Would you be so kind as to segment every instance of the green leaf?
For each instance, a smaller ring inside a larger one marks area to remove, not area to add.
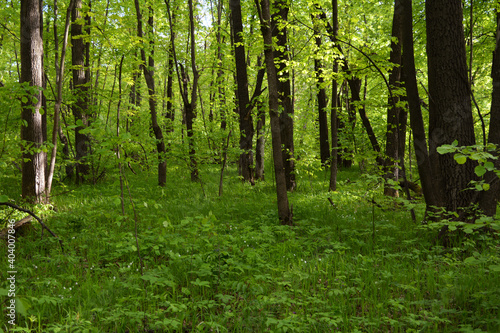
[[[458,164],[463,164],[467,161],[467,157],[465,155],[457,153],[457,154],[454,155],[454,158]]]
[[[484,191],[488,191],[490,188],[490,184],[486,183],[485,182],[482,186]]]
[[[114,199],[113,202],[115,206],[117,206],[121,205],[121,199],[122,198],[118,197]]]
[[[475,264],[479,261],[474,257],[473,256],[466,258],[464,261],[465,264]]]
[[[475,172],[478,177],[479,177],[483,176],[486,172],[486,168],[482,165],[477,165],[475,168]]]
[[[500,265],[490,265],[489,268],[489,270],[496,272],[500,272]]]
[[[26,299],[18,298],[16,298],[16,311],[22,315],[26,317],[27,315],[27,309],[29,309],[31,307],[29,303]]]
[[[485,169],[489,171],[493,171],[494,169],[494,163],[489,161],[487,162],[485,162],[484,165]]]
[[[9,197],[6,195],[0,195],[0,203],[3,203],[8,201]]]
[[[440,154],[444,154],[449,153],[456,151],[456,150],[453,146],[449,145],[443,145],[437,148],[437,152]]]

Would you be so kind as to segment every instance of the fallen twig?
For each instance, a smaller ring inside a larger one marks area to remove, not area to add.
[[[62,241],[55,233],[50,230],[38,216],[31,211],[29,210],[16,205],[8,202],[0,202],[0,205],[4,205],[10,207],[19,211],[24,212],[29,214],[33,217],[39,222],[43,229],[41,230],[45,229],[54,237],[59,241],[62,251],[64,252],[63,242]]]

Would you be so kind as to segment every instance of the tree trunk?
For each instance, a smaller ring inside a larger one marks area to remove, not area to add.
[[[61,53],[61,64],[57,63],[59,59],[58,54],[58,39],[56,17],[57,19],[57,1],[54,1],[54,41],[55,51],[56,87],[57,88],[56,99],[54,105],[52,138],[52,147],[50,163],[47,174],[46,191],[46,196],[48,201],[50,196],[52,187],[52,182],[55,168],[57,153],[57,140],[58,134],[63,146],[62,151],[66,161],[66,177],[71,178],[73,174],[73,168],[71,164],[69,164],[69,143],[67,138],[63,132],[60,123],[60,119],[62,100],[62,95],[65,61],[66,53],[69,31],[69,27],[71,23],[71,15],[75,2],[76,1],[72,0],[67,9],[63,38],[63,43]]]
[[[254,131],[252,115],[251,116],[250,99],[248,89],[247,66],[243,36],[243,29],[241,13],[241,5],[240,0],[230,0],[231,17],[231,21],[234,44],[234,49],[236,69],[237,92],[239,116],[240,142],[240,146],[241,152],[239,162],[239,169],[244,180],[253,183],[254,181],[253,158],[252,147]]]
[[[166,117],[168,120],[167,133],[173,133],[174,129],[175,111],[173,105],[173,84],[174,66],[174,62],[172,45],[175,41],[171,39],[170,43],[168,61],[167,79],[166,94],[167,101],[166,102]]]
[[[426,5],[427,49],[428,62],[429,118],[429,145],[431,166],[436,177],[436,184],[443,189],[444,208],[449,211],[456,211],[470,206],[477,194],[474,190],[466,190],[470,186],[469,182],[475,178],[473,161],[469,160],[464,164],[460,165],[454,159],[453,154],[438,154],[436,150],[439,146],[458,140],[459,146],[467,146],[475,144],[474,128],[469,87],[467,76],[467,66],[463,22],[462,3],[455,0],[427,0]]]
[[[496,39],[496,44],[493,56],[491,76],[492,77],[493,85],[490,119],[490,124],[488,142],[497,145],[497,153],[494,155],[498,156],[498,147],[500,147],[500,9],[497,9],[497,13],[496,18],[497,22]],[[492,172],[488,172],[485,176],[485,181],[490,184],[490,189],[482,193],[480,200],[480,207],[485,214],[491,216],[495,216],[500,190],[500,178]],[[500,170],[500,159],[498,159],[493,162],[497,170]]]
[[[338,64],[335,60],[333,68],[334,77],[332,81],[331,113],[331,138],[332,144],[331,153],[330,174],[329,191],[336,191],[337,187],[338,158],[338,153],[337,149],[338,143],[338,122],[337,116],[338,100],[337,91],[338,89],[335,74],[338,73]],[[335,43],[337,38],[338,30],[338,0],[332,0],[332,26],[333,42]]]
[[[166,169],[165,152],[166,152],[162,129],[159,125],[157,119],[157,104],[155,94],[154,65],[155,67],[154,58],[154,44],[153,40],[149,40],[151,53],[146,57],[145,47],[141,45],[140,54],[141,52],[142,67],[148,90],[150,111],[152,127],[156,141],[158,160],[158,182],[159,186],[166,186]],[[142,26],[142,15],[139,3],[139,0],[135,0],[135,5],[137,20],[137,34],[140,39],[144,39],[144,34]],[[154,26],[152,8],[149,6],[149,12],[148,25],[152,32]]]
[[[256,150],[255,176],[255,178],[260,180],[264,180],[264,164],[265,142],[265,129],[264,131],[265,123],[265,114],[264,105],[259,101],[256,106],[257,110],[257,120],[256,131],[257,135]]]
[[[289,59],[288,41],[286,25],[286,21],[288,20],[289,4],[287,0],[278,0],[273,3],[276,11],[272,16],[272,28],[273,38],[277,39],[277,49],[274,50],[275,60],[277,68],[277,74],[279,98],[279,103],[282,110],[280,114],[280,119],[281,141],[283,146],[282,153],[285,170],[286,185],[288,191],[293,191],[296,187],[294,151],[293,129],[293,117],[294,111],[291,94],[291,84],[289,72],[287,66]]]
[[[423,193],[427,207],[436,206],[443,206],[439,200],[442,196],[442,188],[435,183],[431,167],[424,124],[421,109],[415,70],[412,19],[412,0],[402,0],[403,14],[403,68],[410,115],[410,123],[414,138],[413,140],[418,169]]]
[[[273,154],[276,184],[278,215],[281,223],[285,225],[289,225],[293,224],[293,217],[289,206],[285,175],[281,149],[281,138],[279,116],[279,98],[277,77],[275,64],[274,62],[273,41],[271,27],[271,17],[270,13],[269,0],[261,0],[260,7],[258,5],[262,32],[264,43],[264,50],[267,72],[269,96],[269,104]]]
[[[349,85],[351,92],[351,101],[350,103],[352,108],[357,110],[359,114],[362,121],[363,126],[366,131],[373,149],[378,155],[381,151],[380,146],[374,132],[368,117],[367,118],[366,112],[365,105],[359,105],[362,103],[360,95],[361,86],[362,82],[360,78],[355,77],[348,80]],[[377,163],[380,164],[382,163],[377,155]]]
[[[83,182],[90,172],[90,168],[87,159],[90,152],[90,136],[80,132],[88,126],[88,106],[89,100],[88,93],[89,89],[88,86],[89,80],[88,73],[85,66],[85,61],[86,49],[83,37],[83,27],[81,23],[82,0],[76,0],[72,11],[71,40],[72,45],[73,85],[73,93],[76,98],[75,102],[72,107],[72,111],[76,123],[81,123],[75,128],[76,180],[77,183]]]
[[[20,20],[21,28],[20,34],[21,64],[20,83],[27,83],[32,89],[26,91],[26,98],[23,97],[21,117],[24,123],[21,127],[22,173],[22,197],[35,203],[45,202],[46,160],[46,153],[40,150],[44,143],[43,135],[44,131],[42,117],[40,110],[42,103],[43,73],[43,41],[42,6],[41,1],[33,0],[21,0]]]
[[[391,94],[388,101],[387,122],[385,159],[385,174],[386,184],[384,190],[384,194],[388,196],[399,197],[398,191],[388,184],[387,180],[392,179],[396,183],[399,178],[399,169],[398,165],[399,155],[399,115],[402,109],[396,105],[400,100],[399,96],[395,94]],[[392,33],[390,59],[389,60],[394,66],[389,73],[389,85],[394,92],[400,86],[402,57],[401,49],[402,33],[402,16],[400,0],[395,0],[392,27]]]
[[[327,109],[327,102],[323,72],[323,66],[320,59],[316,56],[314,60],[314,72],[316,80],[318,115],[319,132],[320,156],[322,165],[327,165],[330,158],[330,148],[328,136],[329,136],[328,132]],[[315,40],[318,51],[321,47],[322,43],[322,39],[317,22],[316,17],[313,17]]]

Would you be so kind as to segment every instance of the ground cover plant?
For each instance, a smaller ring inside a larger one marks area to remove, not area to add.
[[[437,229],[419,223],[423,216],[422,204],[415,203],[418,224],[413,222],[406,205],[382,196],[381,183],[356,169],[340,172],[338,192],[327,192],[324,171],[304,174],[299,178],[301,186],[290,196],[294,214],[294,226],[280,225],[275,207],[276,196],[272,180],[258,182],[253,186],[238,180],[236,166],[231,165],[226,173],[224,195],[218,196],[219,166],[201,165],[200,170],[203,187],[191,181],[187,172],[181,172],[181,166],[170,166],[168,186],[160,189],[153,174],[126,174],[137,216],[137,241],[131,201],[125,204],[125,215],[121,214],[119,178],[108,175],[100,184],[62,187],[54,194],[52,207],[38,205],[34,209],[64,242],[64,254],[55,238],[45,235],[41,239],[39,226],[33,225],[31,230],[16,240],[16,276],[17,326],[12,330],[4,311],[0,320],[0,331],[25,332],[316,332],[497,332],[500,328],[499,310],[500,302],[500,243],[494,234],[473,232],[462,237],[454,246],[444,247],[436,243]],[[17,192],[15,178],[6,175],[4,191],[14,197]],[[6,270],[2,269],[0,294],[7,296]],[[7,245],[1,243],[1,267],[7,267]],[[22,214],[2,209],[2,218],[22,218]]]

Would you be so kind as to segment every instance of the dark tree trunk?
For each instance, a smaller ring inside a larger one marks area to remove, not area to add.
[[[277,68],[277,74],[279,98],[279,103],[282,108],[280,116],[281,141],[283,146],[282,153],[285,169],[286,186],[288,191],[293,191],[296,187],[294,151],[293,129],[293,118],[294,110],[292,101],[291,82],[287,64],[289,60],[288,41],[286,23],[288,19],[289,5],[288,0],[278,0],[273,3],[276,12],[272,16],[272,28],[273,38],[277,38],[277,49],[274,50],[275,60]]]
[[[399,155],[399,117],[401,109],[397,104],[401,98],[394,92],[400,86],[401,76],[402,53],[401,49],[402,33],[402,19],[401,4],[400,0],[395,0],[392,27],[392,33],[390,59],[389,60],[394,66],[389,73],[389,84],[393,92],[388,100],[387,122],[385,160],[385,172],[386,185],[384,189],[384,194],[395,197],[399,196],[399,192],[386,182],[391,178],[395,183],[399,178],[399,169],[398,165]]]
[[[21,4],[20,17],[21,29],[20,34],[21,64],[20,83],[28,83],[33,89],[27,93],[26,99],[22,103],[21,119],[25,123],[21,126],[22,154],[22,197],[35,203],[45,202],[46,163],[47,159],[45,152],[38,150],[44,143],[43,135],[44,131],[42,117],[40,110],[42,103],[43,73],[43,30],[41,1],[33,0],[22,0]]]
[[[173,50],[172,46],[174,42],[172,39],[170,42],[171,44],[169,48],[168,66],[167,75],[166,98],[167,98],[166,105],[166,117],[168,120],[167,133],[172,133],[174,130],[175,111],[173,105],[173,87],[174,67],[174,63]]]
[[[155,65],[154,60],[154,43],[151,39],[149,47],[151,53],[146,57],[145,47],[143,45],[140,50],[142,63],[142,68],[148,89],[149,99],[149,104],[152,128],[156,141],[158,160],[158,182],[159,186],[166,186],[166,167],[165,154],[166,150],[162,130],[158,123],[157,116],[157,103],[155,93],[155,88],[154,69]],[[145,38],[142,26],[142,15],[139,3],[139,0],[135,0],[135,5],[137,20],[137,31],[138,37],[142,39]],[[149,12],[148,25],[149,29],[153,30],[153,15],[152,8],[149,6]]]
[[[319,58],[315,57],[314,62],[315,75],[316,81],[317,95],[318,117],[319,132],[320,154],[321,161],[323,165],[327,165],[330,161],[330,151],[327,115],[327,102],[323,72],[323,66]],[[315,28],[314,32],[315,36],[315,41],[318,51],[321,47],[322,43],[322,39],[315,17],[313,17],[313,21]]]
[[[474,179],[474,163],[470,160],[461,166],[454,159],[453,154],[438,154],[436,150],[439,146],[458,140],[459,146],[467,146],[475,144],[474,128],[469,87],[467,76],[467,66],[463,22],[462,3],[455,0],[427,0],[426,6],[427,48],[428,64],[429,112],[429,143],[430,159],[433,172],[437,177],[436,182],[443,191],[444,207],[449,211],[456,211],[460,208],[467,208],[474,201],[477,194],[474,190],[465,190],[470,186],[469,182]]]
[[[184,110],[185,122],[188,140],[189,150],[190,163],[191,181],[199,181],[199,175],[197,166],[197,162],[195,156],[196,152],[194,146],[194,137],[193,126],[195,115],[194,108],[192,103],[188,102],[189,103],[184,103]],[[184,101],[189,99],[188,95],[188,77],[183,66],[180,64],[181,70],[181,75],[184,89],[182,91]]]
[[[243,29],[241,11],[241,5],[240,0],[230,0],[232,33],[234,42],[234,51],[236,68],[237,93],[239,116],[240,140],[240,145],[241,153],[239,161],[239,169],[244,180],[253,183],[254,181],[253,158],[252,147],[254,131],[252,115],[251,116],[250,99],[248,89],[247,64],[243,36]]]
[[[427,207],[434,206],[442,206],[440,199],[442,196],[442,188],[435,183],[431,167],[424,124],[420,104],[416,75],[414,56],[412,17],[412,0],[402,0],[403,12],[403,68],[410,115],[410,123],[414,138],[414,147],[417,160],[417,164],[423,193]]]
[[[361,79],[355,77],[348,80],[349,85],[351,93],[351,99],[350,103],[352,108],[355,110],[357,109],[358,112],[362,121],[363,126],[366,131],[373,149],[377,154],[381,152],[380,146],[374,132],[366,112],[364,104],[360,105],[362,103],[360,93],[362,83]],[[381,164],[380,160],[377,156],[377,163]]]
[[[269,0],[261,0],[260,7],[258,5],[262,32],[264,43],[264,50],[268,81],[270,120],[271,125],[272,145],[276,184],[278,215],[281,223],[287,225],[293,224],[293,216],[289,206],[288,197],[286,186],[286,181],[282,156],[281,137],[279,115],[279,96],[276,69],[274,61],[273,42],[271,27],[271,17],[270,13]],[[259,2],[256,0],[257,6]]]
[[[221,35],[222,28],[221,25],[222,18],[223,0],[218,0],[217,5],[217,59],[218,63],[217,78],[218,96],[220,104],[219,105],[221,106],[219,111],[220,113],[220,129],[225,130],[227,126],[226,113],[225,109],[226,101],[225,91],[223,83],[223,77],[224,73],[222,65],[223,54],[221,46],[224,42],[224,40]],[[224,139],[221,144],[224,146]]]
[[[490,124],[488,142],[497,145],[497,150],[495,154],[498,157],[498,147],[500,147],[500,10],[497,10],[496,21],[497,19],[496,44],[493,56],[491,76],[493,83],[493,87],[491,107],[490,118]],[[480,207],[485,214],[491,216],[495,216],[500,190],[500,179],[492,172],[488,172],[485,176],[485,181],[490,184],[490,189],[482,193],[480,201]],[[493,162],[498,171],[500,168],[500,159],[498,159]]]
[[[330,174],[329,191],[336,191],[337,187],[338,158],[338,153],[337,149],[338,143],[338,117],[337,113],[338,103],[337,89],[338,91],[337,82],[334,75],[332,82],[331,111],[331,136],[332,144],[331,153]],[[332,0],[332,26],[333,42],[335,43],[337,38],[338,30],[338,4],[337,0]],[[338,65],[336,60],[333,67],[334,74],[338,72]]]
[[[83,27],[80,22],[81,18],[82,0],[76,0],[72,11],[71,40],[72,45],[73,85],[73,93],[76,98],[75,102],[72,107],[72,111],[76,122],[82,122],[79,126],[75,127],[76,181],[78,183],[83,182],[90,172],[90,168],[87,159],[90,152],[90,136],[80,132],[88,126],[89,113],[88,115],[89,103],[89,89],[88,85],[89,81],[88,72],[86,68],[86,45],[83,38]]]
[[[256,105],[257,111],[257,120],[256,131],[257,135],[256,150],[255,176],[255,178],[260,180],[264,180],[264,164],[265,142],[265,109],[263,104],[259,101]]]

